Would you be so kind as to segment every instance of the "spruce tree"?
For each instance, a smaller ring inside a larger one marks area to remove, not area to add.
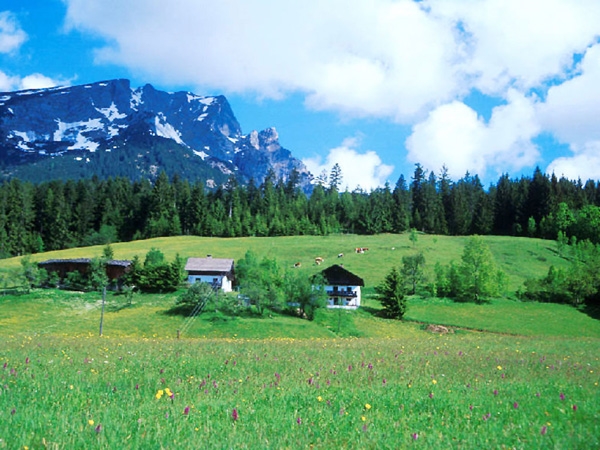
[[[375,287],[375,291],[377,295],[377,300],[383,305],[383,313],[387,318],[398,319],[402,319],[402,318],[406,311],[406,300],[404,296],[403,288],[404,282],[398,270],[394,266],[386,276],[382,283]]]

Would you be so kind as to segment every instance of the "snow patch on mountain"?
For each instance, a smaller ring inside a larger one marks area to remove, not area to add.
[[[102,114],[111,122],[112,122],[116,119],[122,119],[127,117],[127,114],[121,113],[120,113],[115,104],[113,100],[109,108],[96,108],[96,110]]]
[[[155,126],[157,135],[168,139],[171,139],[178,143],[178,144],[185,145],[185,144],[181,138],[181,133],[177,130],[170,124],[166,120],[166,119],[162,113],[159,113],[155,118]]]

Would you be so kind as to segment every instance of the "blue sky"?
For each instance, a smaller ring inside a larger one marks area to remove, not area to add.
[[[438,174],[444,164],[454,179],[476,172],[487,185],[504,172],[514,177],[531,174],[535,167],[574,179],[600,179],[600,4],[597,0],[387,0],[311,0],[280,2],[272,0],[170,0],[4,0],[0,6],[0,91],[86,83],[115,78],[129,78],[135,87],[148,83],[165,90],[186,90],[202,95],[226,94],[245,133],[275,126],[282,145],[304,161],[315,175],[339,162],[346,183],[351,190],[358,185],[367,190],[398,179],[401,173],[409,179],[417,162]]]

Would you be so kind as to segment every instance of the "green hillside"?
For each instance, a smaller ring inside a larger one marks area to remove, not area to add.
[[[142,259],[150,248],[159,248],[169,260],[178,254],[184,258],[211,254],[215,257],[241,258],[248,250],[276,259],[283,266],[291,268],[296,261],[303,263],[299,269],[309,275],[331,264],[339,263],[365,279],[363,307],[356,311],[322,311],[313,322],[283,315],[228,317],[204,315],[188,324],[186,317],[173,312],[174,302],[178,294],[136,294],[131,306],[123,295],[109,294],[105,318],[105,334],[138,337],[175,337],[178,330],[185,329],[185,337],[211,337],[268,338],[272,337],[321,338],[345,336],[364,337],[414,337],[422,332],[423,324],[442,324],[467,330],[482,330],[524,336],[567,336],[600,337],[600,321],[569,305],[525,303],[516,300],[514,293],[528,276],[539,277],[546,273],[549,266],[567,264],[555,252],[553,242],[527,238],[485,237],[499,266],[508,275],[509,289],[507,298],[492,300],[489,304],[455,303],[449,300],[417,297],[409,299],[409,306],[404,323],[377,318],[380,305],[373,297],[374,289],[391,267],[401,265],[402,256],[418,251],[425,253],[427,268],[430,273],[437,261],[443,264],[459,260],[466,238],[420,235],[414,246],[407,235],[383,235],[373,236],[335,235],[325,237],[231,238],[174,237],[114,244],[115,259],[127,259],[137,255]],[[7,333],[29,333],[79,335],[97,334],[101,303],[100,294],[46,290],[36,290],[28,295],[6,295],[0,298],[0,327]],[[36,261],[54,258],[94,257],[101,255],[102,247],[89,247],[32,255]],[[0,269],[10,285],[12,273],[20,269],[20,257],[1,261]],[[325,258],[324,264],[318,267],[313,260],[318,256]],[[354,252],[355,247],[369,247],[363,255]]]
[[[238,261],[248,250],[252,250],[260,257],[275,258],[282,266],[291,267],[297,262],[301,262],[300,270],[313,273],[332,264],[340,264],[363,278],[367,287],[371,287],[379,283],[392,266],[401,266],[403,256],[422,250],[425,256],[427,268],[431,272],[436,262],[443,264],[460,260],[466,238],[420,234],[415,245],[409,240],[409,234],[356,235],[340,234],[327,236],[305,236],[250,238],[213,238],[189,236],[162,238],[112,244],[115,259],[129,259],[137,255],[142,259],[150,248],[159,248],[169,261],[178,254],[182,257],[201,257],[210,254],[218,258],[232,258]],[[509,291],[513,292],[520,287],[527,277],[539,277],[545,275],[550,265],[561,266],[567,262],[557,255],[555,242],[546,240],[498,236],[484,236],[484,240],[489,246],[500,268],[507,273],[509,284]],[[58,258],[94,257],[102,254],[102,246],[77,248],[32,255],[34,261]],[[0,272],[19,268],[21,258],[0,259]],[[323,257],[325,261],[321,267],[314,265],[314,257]],[[363,254],[355,254],[355,247],[368,247],[368,251]],[[337,258],[341,252],[345,256]]]

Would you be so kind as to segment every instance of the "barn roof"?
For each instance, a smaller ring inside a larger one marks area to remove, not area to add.
[[[38,265],[43,265],[66,264],[91,264],[91,258],[75,258],[73,259],[52,259],[43,261],[38,263]],[[132,264],[130,260],[109,260],[106,264],[113,266],[120,266],[127,267]]]
[[[205,258],[188,258],[185,268],[186,271],[205,272],[221,272],[225,273],[229,272],[233,270],[234,260],[232,259],[228,259],[207,257]]]
[[[321,273],[329,285],[336,285],[359,286],[364,286],[364,280],[358,276],[349,271],[342,266],[337,264],[323,270]]]

